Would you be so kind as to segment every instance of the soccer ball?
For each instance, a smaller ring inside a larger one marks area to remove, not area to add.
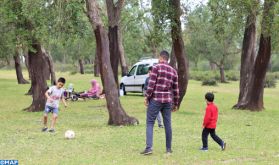
[[[75,132],[72,130],[67,130],[65,133],[65,138],[67,139],[71,139],[75,138]]]

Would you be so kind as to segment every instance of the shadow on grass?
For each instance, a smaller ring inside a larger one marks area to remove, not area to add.
[[[190,116],[198,114],[198,113],[186,111],[187,110],[179,110],[177,113],[184,115]]]
[[[129,96],[142,97],[143,97],[143,94],[141,93],[127,93],[127,95],[121,97]]]

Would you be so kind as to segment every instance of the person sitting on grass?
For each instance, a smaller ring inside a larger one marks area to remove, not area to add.
[[[86,98],[94,98],[99,99],[100,97],[101,92],[101,88],[97,81],[96,80],[92,80],[91,83],[91,87],[88,92],[82,93],[81,92],[80,97],[85,99]]]
[[[148,87],[148,83],[150,78],[150,75],[152,71],[152,67],[151,65],[148,69],[148,76],[145,81],[144,88],[144,96],[146,92],[146,91]],[[160,111],[159,112],[157,118],[158,123],[158,127],[160,128],[164,128],[164,127],[162,123],[162,115]]]
[[[210,134],[214,141],[219,144],[222,150],[224,151],[226,147],[226,143],[217,136],[215,132],[217,120],[218,120],[218,110],[217,106],[213,103],[214,99],[214,94],[212,93],[207,93],[205,94],[205,98],[207,105],[203,123],[203,128],[202,137],[203,147],[200,148],[200,150],[204,151],[208,151],[208,135]]]
[[[63,87],[66,81],[65,78],[61,77],[62,78],[59,78],[55,86],[50,87],[46,92],[45,95],[47,99],[47,100],[44,112],[43,121],[44,127],[42,128],[42,132],[44,132],[48,131],[47,122],[48,120],[48,113],[52,112],[52,119],[51,126],[49,130],[49,132],[50,132],[54,133],[55,131],[54,127],[58,116],[58,111],[60,99],[63,102],[65,107],[67,107],[67,104],[64,97],[64,91]]]

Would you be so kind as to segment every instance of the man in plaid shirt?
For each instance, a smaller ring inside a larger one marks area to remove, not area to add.
[[[166,153],[172,153],[171,146],[172,139],[171,116],[171,111],[175,112],[177,109],[179,97],[178,80],[178,76],[176,70],[174,69],[168,64],[169,54],[167,51],[161,51],[159,59],[159,64],[155,65],[152,70],[149,81],[147,90],[145,96],[145,105],[148,106],[146,124],[146,148],[141,154],[147,155],[152,154],[153,136],[153,129],[155,121],[160,110],[162,114],[165,129],[166,139]]]

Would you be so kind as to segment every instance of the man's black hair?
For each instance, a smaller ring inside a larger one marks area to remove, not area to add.
[[[164,58],[162,59],[165,59],[167,62],[169,59],[169,53],[165,50],[164,50],[160,52],[160,56]]]
[[[151,65],[148,69],[148,71],[152,71],[152,67],[153,68]]]
[[[60,82],[64,84],[66,83],[66,82],[65,78],[61,77],[58,79],[58,82]]]
[[[209,92],[205,94],[205,99],[210,102],[213,102],[214,100],[214,94],[210,92]]]

